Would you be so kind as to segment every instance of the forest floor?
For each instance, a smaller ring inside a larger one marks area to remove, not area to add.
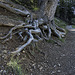
[[[13,55],[15,56],[9,54],[8,52],[14,51],[17,46],[18,48],[18,46],[23,44],[21,40],[18,38],[17,37],[18,35],[13,36],[13,39],[9,41],[4,44],[1,43],[2,41],[1,39],[0,41],[0,75],[75,75],[75,32],[68,32],[65,38],[63,39],[65,40],[60,40],[55,37],[54,39],[60,43],[62,45],[60,46],[59,46],[52,41],[51,40],[49,41],[43,41],[38,43],[38,47],[33,48],[32,45],[31,45],[26,48],[21,52],[16,55]],[[9,31],[10,27],[6,27],[0,26],[0,36],[4,35]],[[7,13],[5,14],[2,12],[1,14],[1,11],[0,12],[0,17],[3,14],[4,15],[7,15]],[[10,18],[12,17],[8,15]],[[2,8],[0,9],[1,10],[2,10]],[[4,21],[6,21],[5,19]],[[62,41],[64,42],[61,42]]]

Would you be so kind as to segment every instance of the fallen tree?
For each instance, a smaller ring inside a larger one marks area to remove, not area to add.
[[[23,17],[25,17],[25,20],[27,17],[27,21],[26,22],[22,21],[18,23],[21,23],[17,25],[12,24],[11,26],[10,23],[6,24],[4,23],[0,23],[0,25],[7,26],[5,25],[10,26],[12,27],[8,33],[8,34],[3,37],[0,37],[1,40],[4,40],[3,43],[7,42],[8,40],[12,39],[13,35],[18,34],[25,43],[26,44],[21,45],[23,46],[18,47],[16,51],[10,53],[17,53],[21,51],[22,50],[33,41],[33,42],[37,42],[43,40],[43,39],[48,40],[51,38],[51,34],[53,34],[57,36],[57,37],[61,39],[61,38],[65,36],[66,33],[64,29],[61,28],[56,25],[55,26],[54,20],[54,16],[56,9],[58,1],[59,0],[40,0],[40,2],[38,3],[40,7],[40,9],[36,12],[32,12],[31,10],[27,9],[23,6],[18,4],[13,3],[11,0],[0,0],[0,7],[4,8],[11,12],[15,14],[20,15]]]

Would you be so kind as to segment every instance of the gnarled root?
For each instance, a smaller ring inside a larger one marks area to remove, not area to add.
[[[32,23],[28,25],[25,24],[25,23],[23,23],[19,25],[17,25],[11,28],[11,30],[8,32],[8,34],[5,36],[4,37],[0,37],[0,39],[4,40],[3,42],[5,43],[6,41],[8,41],[9,39],[12,39],[12,36],[15,35],[17,32],[23,41],[26,42],[24,45],[21,46],[19,48],[17,48],[17,50],[13,52],[10,52],[10,53],[17,53],[23,50],[25,47],[28,46],[32,41],[37,42],[43,40],[44,38],[45,40],[49,40],[51,36],[51,29],[52,29],[52,32],[54,30],[54,33],[57,34],[58,37],[61,38],[62,37],[61,34],[59,34],[59,31],[56,29],[56,27],[51,24],[49,25],[48,23],[47,25],[40,25],[40,26],[38,25],[39,23],[37,23],[38,21],[34,20],[35,22]],[[25,34],[25,37],[23,37],[23,35],[22,35],[23,33],[27,33]],[[14,31],[16,31],[15,34]],[[63,29],[62,31],[64,31]],[[7,37],[9,37],[8,39]],[[60,29],[61,30],[61,29]],[[17,30],[17,31],[16,30]],[[65,33],[64,33],[65,34]],[[5,39],[5,40],[4,40]]]
[[[49,40],[51,36],[51,29],[54,30],[54,32],[58,35],[58,37],[60,37],[61,38],[61,35],[59,33],[57,33],[58,31],[55,29],[55,30],[52,27],[54,26],[51,27],[50,29],[50,27],[49,24],[46,25],[41,25],[40,27],[36,22],[34,25],[33,24],[26,25],[25,23],[22,23],[22,24],[15,26],[13,28],[11,28],[11,30],[8,32],[8,34],[5,36],[4,37],[0,37],[0,39],[3,39],[4,40],[4,43],[10,39],[12,39],[12,36],[15,35],[17,32],[23,41],[26,42],[25,44],[18,48],[18,47],[16,51],[13,52],[10,52],[10,53],[17,53],[21,51],[27,46],[28,46],[32,41],[37,42],[43,40],[44,38],[45,40]],[[25,37],[23,37],[23,35],[22,35],[23,33],[27,33],[25,34]],[[15,34],[14,31],[16,31]],[[7,37],[10,37],[7,39]],[[17,30],[17,31],[16,30]],[[5,39],[5,40],[4,39]]]
[[[29,14],[30,14],[30,12],[26,10],[21,10],[15,7],[11,4],[11,5],[7,3],[0,1],[0,7],[6,8],[8,10],[13,13],[20,15],[25,16]]]
[[[18,48],[17,49],[16,51],[12,52],[9,53],[17,53],[21,51],[33,41],[33,42],[37,42],[43,40],[43,39],[48,40],[50,39],[51,35],[51,34],[55,34],[57,36],[61,39],[63,36],[64,38],[65,33],[66,34],[64,29],[61,28],[57,26],[53,23],[51,23],[51,21],[47,24],[48,23],[44,24],[44,20],[42,19],[38,20],[40,19],[34,20],[33,20],[31,16],[33,14],[30,14],[30,12],[26,10],[21,10],[13,7],[6,3],[0,1],[0,7],[6,8],[8,10],[16,14],[18,14],[24,16],[29,16],[30,19],[28,21],[30,22],[26,23],[22,23],[19,25],[12,26],[11,30],[8,32],[8,34],[3,37],[0,37],[0,40],[4,40],[3,43],[4,43],[9,40],[13,38],[11,37],[17,33],[18,33],[21,38],[25,43],[26,44],[24,44]],[[23,37],[23,32],[25,34]]]
[[[54,35],[56,35],[58,38],[62,39],[60,38],[65,37],[66,33],[65,29],[61,28],[56,25],[55,24],[53,20],[52,23],[50,22],[49,21],[51,29]]]

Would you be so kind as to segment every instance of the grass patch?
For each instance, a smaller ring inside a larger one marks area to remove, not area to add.
[[[64,43],[65,41],[65,39],[63,38],[61,39],[59,38],[60,41]]]
[[[72,25],[72,28],[75,28],[75,25]]]
[[[11,59],[8,64],[7,62],[7,64],[10,68],[11,66],[13,70],[15,74],[16,75],[26,75],[22,72],[21,65],[17,63],[21,62],[22,61],[17,58],[18,59],[14,59],[12,56]]]
[[[54,21],[55,19],[55,24],[59,26],[60,27],[65,29],[67,24],[67,23],[63,21],[60,19],[55,18]]]
[[[39,10],[39,8],[35,7],[32,9],[35,11]]]

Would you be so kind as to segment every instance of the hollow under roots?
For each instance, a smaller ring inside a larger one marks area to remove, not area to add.
[[[64,38],[65,33],[66,34],[65,30],[61,28],[54,24],[55,23],[51,21],[45,24],[44,25],[44,21],[41,17],[39,21],[39,19],[32,20],[34,19],[31,18],[32,14],[29,14],[31,13],[27,10],[21,11],[23,10],[19,9],[9,6],[9,5],[2,2],[0,2],[0,7],[1,7],[5,8],[11,12],[12,12],[16,14],[22,15],[23,16],[27,16],[27,19],[29,17],[30,18],[26,23],[22,23],[19,25],[12,26],[12,27],[8,33],[8,34],[3,37],[0,37],[0,40],[3,40],[3,43],[7,42],[8,40],[12,39],[13,35],[17,34],[21,37],[20,38],[26,43],[24,44],[18,48],[17,49],[16,51],[12,52],[9,53],[17,53],[21,51],[28,45],[33,41],[33,42],[37,42],[43,40],[43,39],[48,40],[51,38],[51,34],[54,34],[61,39],[63,36]],[[8,26],[10,26],[9,24]]]

